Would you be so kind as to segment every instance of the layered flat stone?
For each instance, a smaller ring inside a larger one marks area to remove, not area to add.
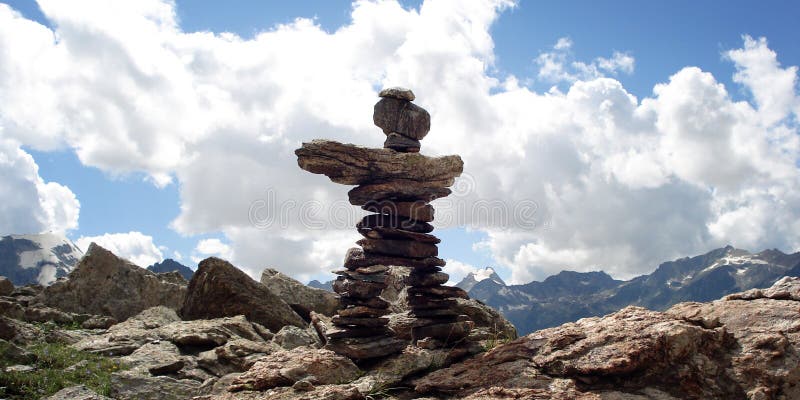
[[[393,337],[378,336],[374,337],[354,338],[331,339],[324,348],[352,359],[359,360],[363,360],[383,357],[400,352],[406,347],[407,342]]]
[[[437,244],[441,242],[441,240],[435,236],[430,234],[413,232],[394,228],[385,228],[377,227],[375,228],[366,228],[358,229],[359,233],[363,235],[365,238],[372,239],[386,239],[411,240],[423,243],[433,244]]]
[[[412,310],[425,309],[450,308],[454,307],[458,304],[456,300],[451,298],[442,299],[438,299],[421,296],[408,296],[407,301],[409,306]]]
[[[379,97],[383,98],[386,97],[398,99],[402,100],[411,101],[415,100],[415,96],[412,90],[406,88],[400,87],[391,87],[383,89],[379,94]]]
[[[398,179],[419,184],[425,182],[451,182],[443,186],[452,186],[452,180],[460,175],[463,169],[463,162],[459,156],[428,157],[417,153],[405,153],[382,148],[369,148],[327,140],[318,139],[302,144],[301,148],[295,150],[299,166],[307,171],[328,176],[333,182],[350,185],[361,185],[378,182],[384,182]]]
[[[408,288],[408,294],[412,295],[433,296],[443,298],[468,298],[467,292],[460,288],[447,286],[433,286],[431,287],[412,287]]]
[[[421,274],[414,271],[405,279],[406,284],[413,287],[423,287],[436,286],[441,285],[445,283],[449,280],[449,275],[443,272],[423,273]]]
[[[337,270],[332,273],[342,276],[355,280],[367,282],[384,283],[386,282],[386,274],[382,273],[366,274],[362,274],[355,271],[347,270]]]
[[[382,290],[387,287],[386,284],[380,283],[368,282],[349,279],[342,277],[338,277],[333,283],[333,290],[341,296],[344,297],[351,297],[363,299],[373,298],[379,296]]]
[[[410,314],[411,315],[418,318],[435,318],[439,319],[443,318],[447,318],[451,319],[455,321],[459,315],[458,311],[450,309],[417,309],[411,311]]]
[[[389,133],[394,132],[413,139],[421,140],[427,135],[430,129],[430,114],[423,108],[408,101],[389,97],[385,97],[376,103],[374,107],[373,120],[374,124],[382,129],[384,133]]]
[[[363,205],[362,209],[379,214],[394,215],[417,221],[430,222],[434,220],[434,209],[431,205],[421,201],[411,202],[383,201],[374,201]]]
[[[395,133],[389,133],[384,143],[384,148],[390,149],[401,152],[418,153],[421,148],[421,144],[419,140],[414,139]]]
[[[339,315],[334,315],[331,320],[332,324],[339,326],[351,325],[355,326],[364,327],[375,327],[386,326],[389,321],[387,318],[363,317],[346,317]]]
[[[365,184],[352,189],[348,192],[349,202],[354,205],[362,206],[370,202],[390,200],[401,201],[415,201],[419,200],[427,202],[450,195],[451,191],[448,187],[454,183],[454,179],[449,179],[437,181],[418,181],[406,179],[398,179],[387,182]],[[414,154],[412,153],[396,153],[399,154]]]
[[[418,270],[428,270],[436,272],[441,270],[441,267],[446,264],[444,260],[436,257],[431,257],[420,259],[411,259],[400,257],[387,256],[378,254],[366,253],[360,248],[350,248],[345,258],[344,266],[349,269],[353,269],[377,265],[385,265],[404,266]]]
[[[467,336],[474,325],[471,321],[463,321],[457,322],[422,326],[412,327],[412,340],[419,340],[427,337],[431,337],[437,339],[444,340],[448,342],[465,338]]]
[[[386,301],[379,297],[374,297],[366,299],[355,298],[341,297],[340,300],[341,304],[346,307],[349,306],[361,306],[379,309],[388,309],[390,303]]]
[[[389,267],[384,265],[373,265],[371,266],[358,268],[354,270],[356,273],[365,274],[374,274],[381,273],[385,272],[389,270]]]
[[[371,317],[375,318],[383,316],[390,313],[389,309],[375,308],[363,306],[353,306],[338,311],[338,315],[342,317]]]
[[[328,340],[334,339],[367,337],[384,336],[388,336],[392,334],[392,332],[387,326],[373,327],[343,327],[333,326],[326,330],[325,335]]]
[[[366,229],[366,230],[378,228],[388,228],[404,230],[409,232],[422,233],[429,233],[435,228],[430,224],[426,222],[415,221],[398,216],[381,214],[372,214],[364,217],[357,223],[356,228],[359,230]]]
[[[395,256],[413,258],[421,258],[434,257],[438,255],[438,248],[435,244],[426,243],[410,240],[400,240],[386,239],[380,240],[364,238],[356,242],[363,248],[366,253],[374,253]]]

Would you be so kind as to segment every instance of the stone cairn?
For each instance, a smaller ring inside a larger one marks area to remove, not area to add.
[[[363,238],[356,243],[362,247],[348,250],[344,264],[345,269],[334,272],[339,275],[333,286],[344,308],[332,318],[333,329],[326,331],[327,348],[357,360],[380,357],[398,352],[406,346],[405,341],[395,338],[387,325],[390,304],[380,297],[390,266],[404,266],[411,269],[407,282],[407,298],[411,316],[416,319],[412,325],[412,338],[418,345],[431,348],[454,345],[466,337],[474,323],[454,310],[457,297],[466,298],[468,294],[459,288],[443,286],[449,277],[441,271],[446,262],[437,257],[439,239],[431,234],[434,209],[428,202],[451,194],[449,187],[464,169],[460,156],[429,157],[419,154],[421,141],[430,130],[430,115],[426,110],[412,103],[415,97],[412,91],[404,88],[389,88],[380,92],[381,99],[374,107],[373,121],[386,135],[383,149],[368,148],[326,140],[313,140],[295,151],[299,166],[307,171],[328,176],[333,182],[357,186],[348,192],[350,203],[373,213],[364,217],[356,226]]]

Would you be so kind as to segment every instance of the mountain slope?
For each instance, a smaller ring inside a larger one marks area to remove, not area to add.
[[[176,261],[169,258],[162,261],[163,262],[156,263],[147,267],[147,270],[157,273],[162,273],[176,271],[182,275],[187,281],[190,281],[194,273],[193,270]]]
[[[476,276],[469,276],[456,286],[464,288],[469,287],[469,295],[499,310],[524,334],[586,317],[604,315],[631,305],[641,306],[654,310],[663,310],[677,303],[685,301],[710,301],[726,295],[754,288],[768,287],[783,276],[800,276],[800,253],[786,254],[774,249],[754,254],[728,246],[699,256],[682,258],[677,260],[663,263],[652,273],[624,281],[615,280],[603,272],[590,272],[584,273],[565,271],[539,282],[509,286],[485,279],[475,283]]]
[[[72,242],[63,235],[50,233],[42,234],[20,235],[11,235],[0,237],[0,275],[5,276],[18,286],[37,283],[44,285],[50,284],[60,277],[66,276],[78,262],[83,255],[82,251]]]

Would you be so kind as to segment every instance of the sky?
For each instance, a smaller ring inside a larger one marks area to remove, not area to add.
[[[62,232],[85,249],[93,240],[142,266],[170,257],[192,267],[207,256],[225,257],[257,279],[266,266],[303,280],[329,278],[358,237],[353,225],[364,212],[347,204],[346,187],[298,169],[293,151],[303,142],[320,137],[379,148],[384,136],[370,118],[381,87],[409,86],[432,117],[432,130],[422,143],[423,155],[460,154],[466,167],[449,198],[437,200],[436,234],[442,238],[440,252],[454,281],[474,269],[493,266],[506,282],[519,283],[542,279],[561,270],[603,270],[622,280],[653,271],[660,262],[703,253],[728,244],[753,251],[776,248],[789,253],[800,250],[800,160],[797,23],[800,5],[784,1],[747,2],[521,1],[492,0],[228,2],[192,1],[16,0],[0,4],[0,234]]]

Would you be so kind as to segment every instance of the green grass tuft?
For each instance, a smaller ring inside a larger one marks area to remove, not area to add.
[[[117,361],[95,354],[79,351],[64,344],[52,343],[40,343],[29,346],[25,349],[35,354],[38,358],[32,366],[37,369],[27,372],[5,372],[5,367],[15,364],[5,357],[5,344],[0,344],[0,398],[12,400],[23,399],[37,399],[48,396],[64,388],[80,384],[85,385],[99,394],[108,395],[110,390],[111,374],[124,367]],[[80,363],[78,368],[68,368]]]

